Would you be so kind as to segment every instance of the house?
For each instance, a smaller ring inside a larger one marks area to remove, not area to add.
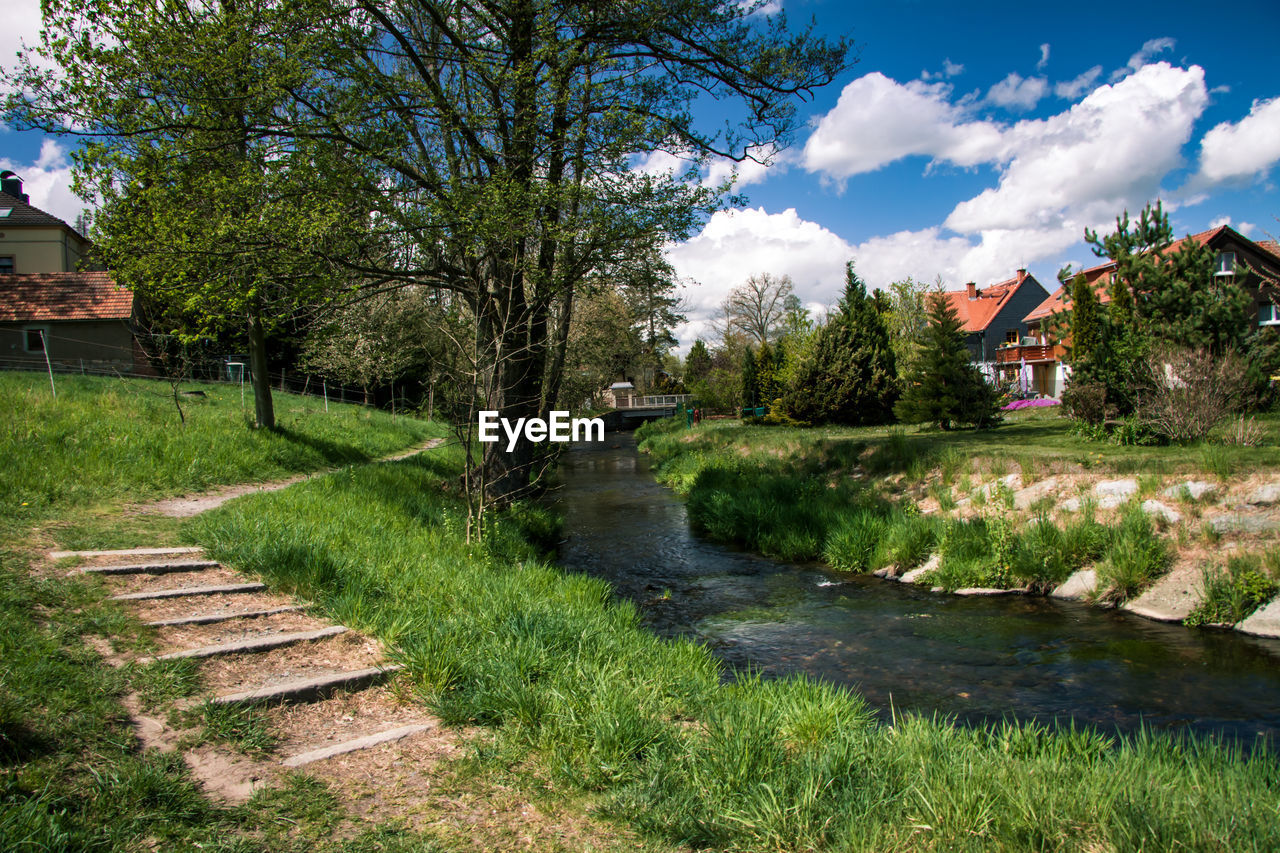
[[[11,369],[45,369],[47,361],[53,369],[91,371],[152,372],[134,337],[135,299],[131,292],[116,285],[108,272],[93,267],[91,242],[65,222],[29,204],[29,196],[22,191],[22,180],[9,170],[0,174],[0,367]]]
[[[1049,293],[1026,269],[1019,269],[1013,278],[980,289],[974,282],[969,282],[964,290],[946,292],[944,296],[955,311],[965,333],[972,360],[981,367],[988,378],[995,379],[1002,349],[1020,344],[1028,332],[1024,318],[1031,309],[1042,302]]]
[[[1253,302],[1252,313],[1260,327],[1280,326],[1280,245],[1273,241],[1254,242],[1225,225],[1177,240],[1167,251],[1175,251],[1187,239],[1217,251],[1217,277],[1227,277],[1248,290]],[[1020,346],[1002,351],[1002,367],[1016,363],[1028,366],[1031,371],[1031,390],[1040,396],[1060,397],[1071,369],[1066,361],[1070,340],[1063,340],[1055,329],[1054,315],[1069,312],[1071,304],[1069,286],[1064,284],[1024,317],[1030,338]],[[1109,302],[1109,287],[1116,265],[1113,260],[1081,271],[1088,283],[1094,287],[1100,302]]]

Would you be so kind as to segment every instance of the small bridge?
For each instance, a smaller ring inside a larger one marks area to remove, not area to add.
[[[693,402],[693,395],[686,394],[676,395],[630,395],[618,394],[615,399],[615,411],[605,414],[606,426],[610,429],[634,428],[644,422],[674,416],[682,407]]]

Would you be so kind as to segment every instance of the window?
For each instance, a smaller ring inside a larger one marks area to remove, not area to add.
[[[11,274],[15,272],[14,256],[0,256],[0,274]]]
[[[1011,329],[1007,329],[1005,336],[1005,343],[1011,345],[1017,345],[1020,339],[1019,330],[1015,328]]]
[[[1217,257],[1215,276],[1229,276],[1234,275],[1235,271],[1236,254],[1233,252],[1220,252]]]
[[[24,335],[24,347],[25,351],[35,353],[42,353],[45,349],[45,341],[48,330],[43,327],[27,327],[23,329]]]
[[[1280,306],[1270,302],[1263,302],[1259,307],[1259,325],[1265,326],[1270,325],[1280,325]]]

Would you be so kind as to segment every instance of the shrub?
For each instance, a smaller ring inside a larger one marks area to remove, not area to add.
[[[1280,585],[1263,567],[1261,558],[1256,555],[1238,555],[1229,558],[1225,571],[1205,569],[1203,582],[1204,598],[1187,618],[1184,623],[1191,626],[1215,624],[1237,624],[1280,592]]]
[[[1083,381],[1081,382],[1069,382],[1062,395],[1063,413],[1073,419],[1089,425],[1102,425],[1110,413],[1106,401],[1106,386],[1099,382]]]
[[[1154,353],[1148,361],[1146,387],[1139,392],[1136,415],[1139,422],[1167,440],[1182,443],[1203,440],[1220,424],[1244,406],[1251,390],[1242,359],[1230,351],[1215,355],[1204,349],[1183,349],[1165,348]]]
[[[1139,507],[1133,507],[1124,516],[1119,526],[1113,531],[1112,540],[1106,552],[1106,558],[1098,569],[1099,589],[1104,589],[1103,598],[1116,603],[1129,599],[1167,571],[1171,560],[1171,554],[1167,542],[1156,534],[1149,519]]]
[[[851,514],[829,537],[823,555],[825,560],[835,568],[846,571],[863,572],[873,570],[876,566],[878,549],[888,527],[888,522],[882,515],[872,510],[864,509]]]

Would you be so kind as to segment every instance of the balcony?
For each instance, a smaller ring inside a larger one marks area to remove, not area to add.
[[[997,364],[1003,364],[1049,362],[1058,361],[1061,355],[1060,347],[1053,345],[1014,345],[1000,347],[997,351]]]

